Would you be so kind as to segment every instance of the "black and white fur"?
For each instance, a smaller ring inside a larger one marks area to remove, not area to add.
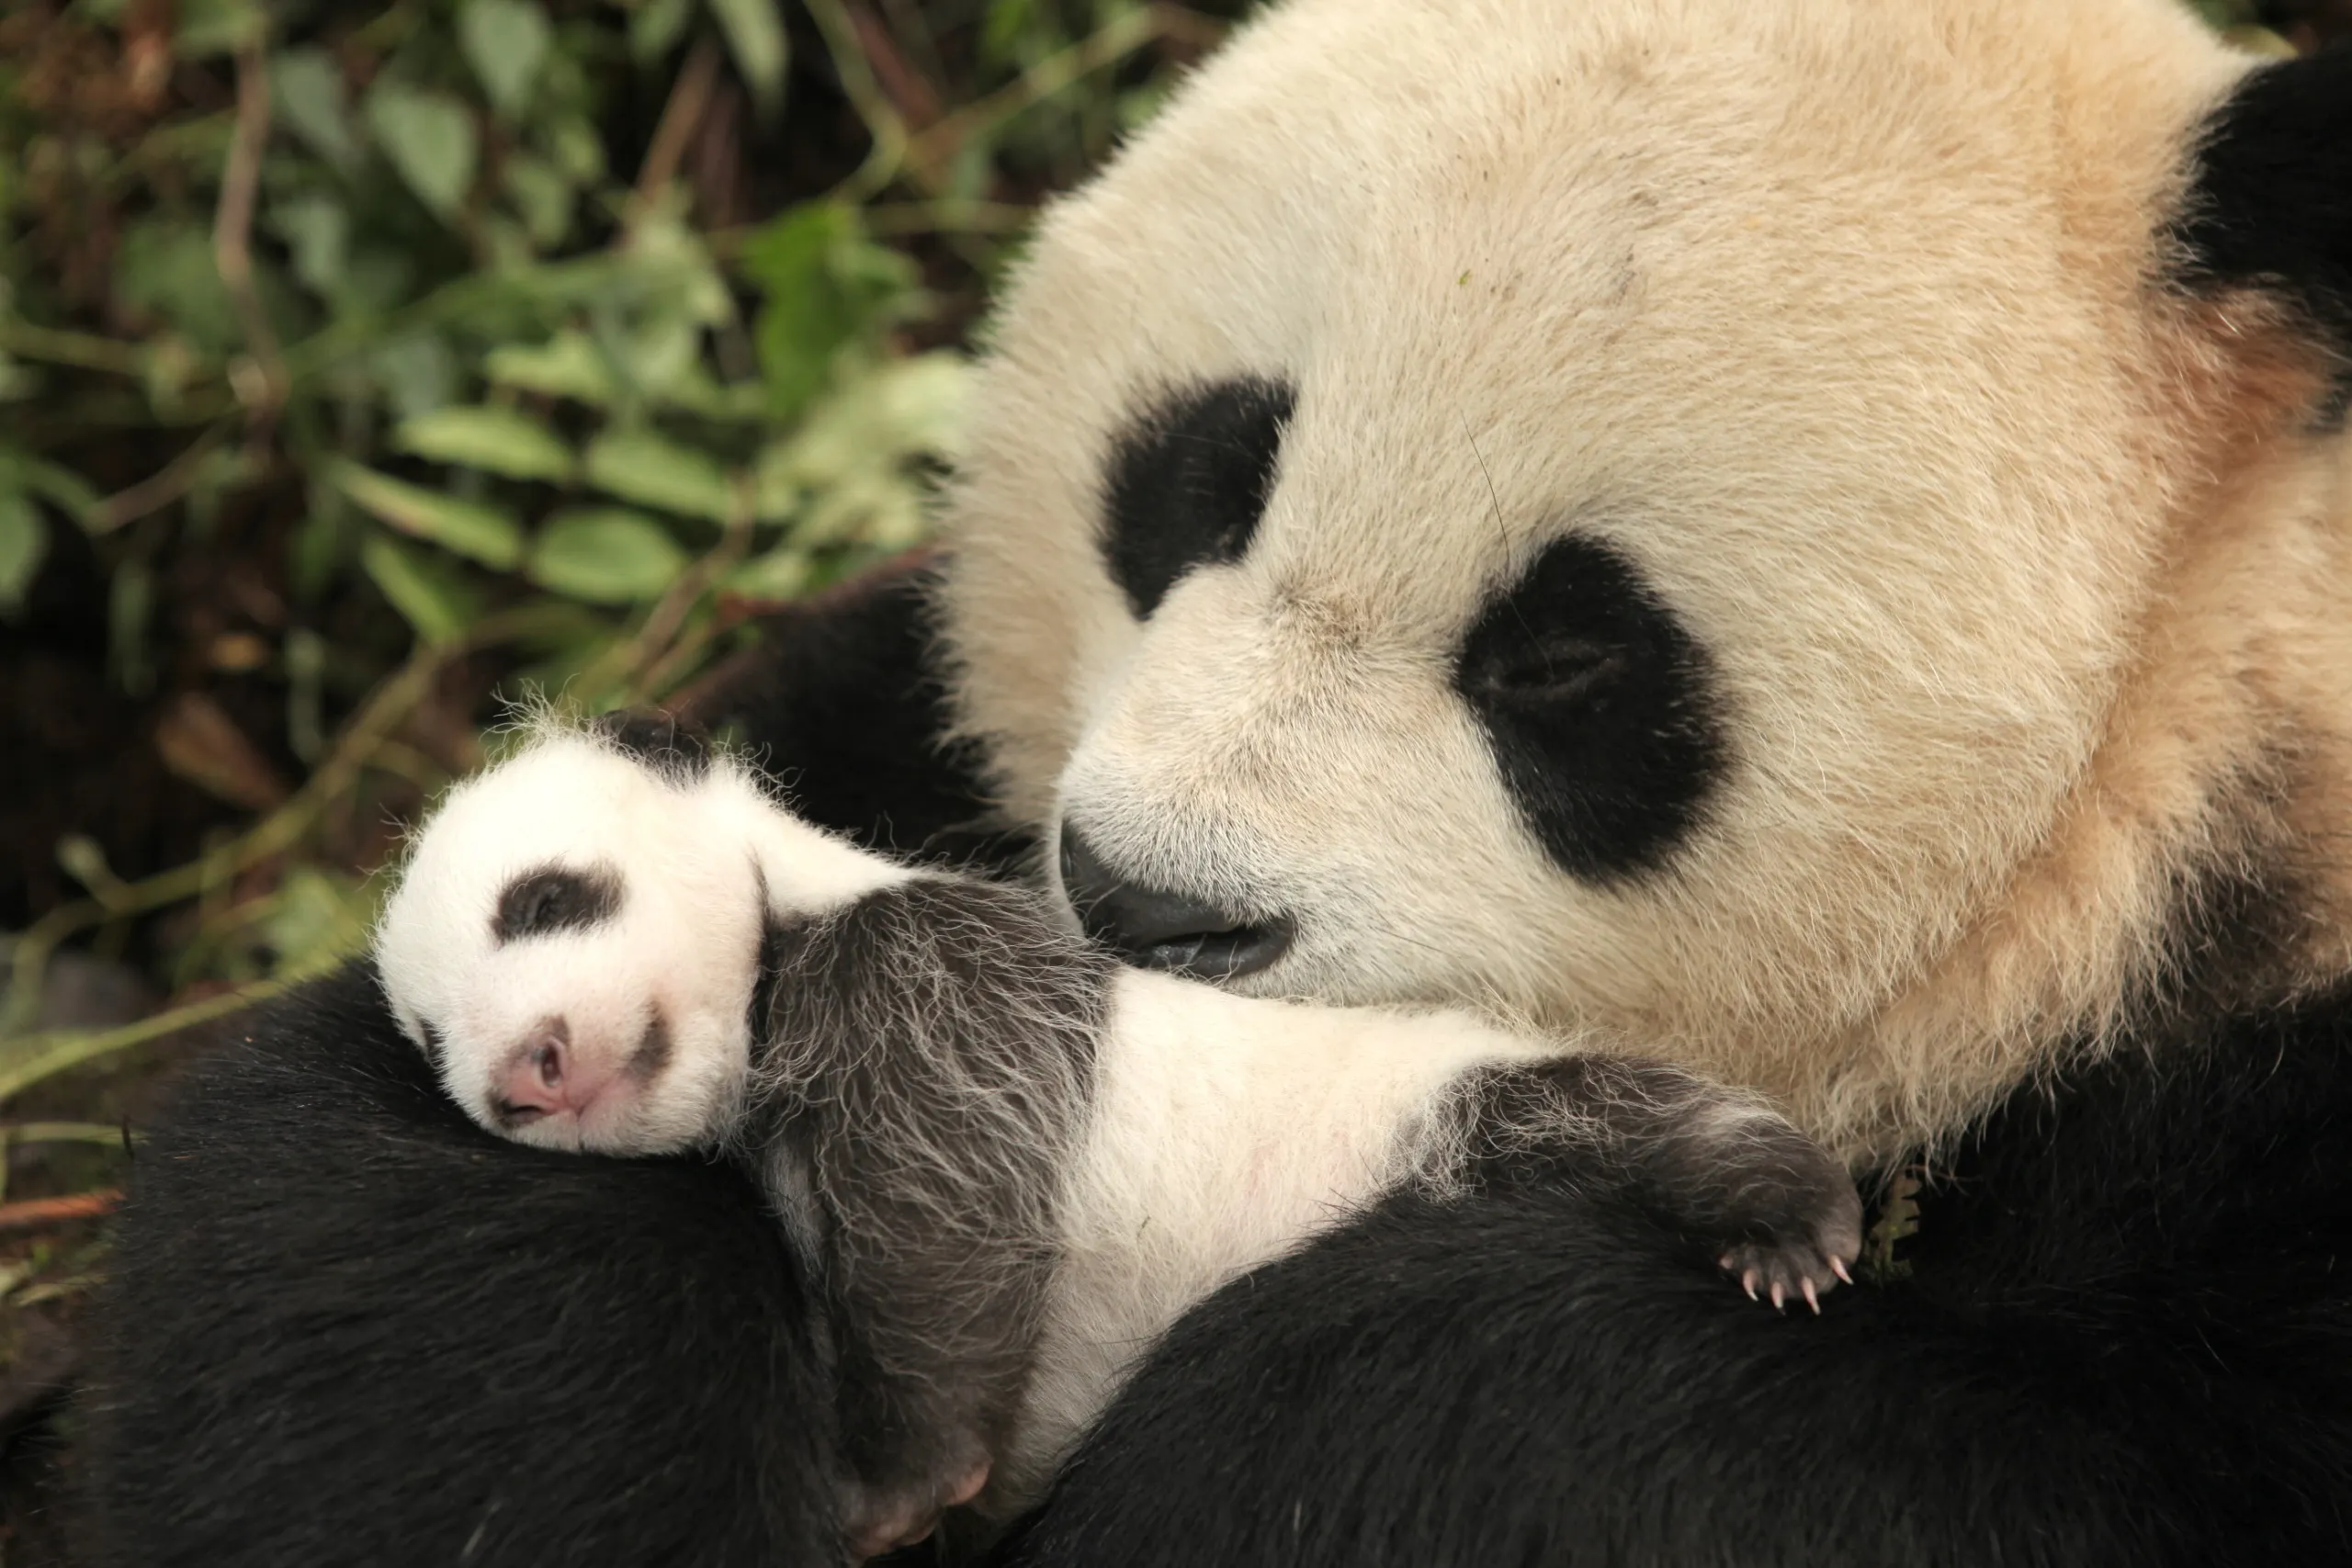
[[[1623,1190],[1773,1305],[1832,1289],[1860,1249],[1860,1207],[1846,1174],[1752,1094],[1715,1089],[1672,1066],[1572,1053],[1566,1043],[1513,1037],[1462,1014],[1333,1009],[1231,996],[1194,982],[1117,965],[1039,893],[893,863],[854,849],[773,806],[759,778],[733,756],[545,729],[515,757],[459,787],[424,829],[378,933],[375,957],[393,1010],[457,1100],[486,1128],[532,1143],[630,1155],[724,1147],[748,1159],[824,1291],[853,1544],[869,1551],[924,1534],[940,1507],[989,1493],[994,1512],[1029,1503],[1140,1355],[1196,1300],[1393,1192],[1446,1204],[1510,1172]],[[567,1040],[577,1074],[601,1048],[623,1062],[598,1101],[516,1123],[498,1088],[550,1027]],[[567,917],[518,930],[518,900]],[[659,1063],[638,1066],[649,1033],[668,1043]]]
[[[2352,347],[2352,56],[2261,63],[2229,53],[2172,0],[1295,0],[1242,34],[1093,188],[1048,218],[996,329],[939,560],[794,608],[702,703],[771,756],[808,817],[877,844],[1062,868],[1100,927],[1141,963],[1216,955],[1243,985],[1350,1002],[1489,1001],[1768,1089],[1828,1146],[1922,1186],[1917,1231],[1819,1320],[1758,1314],[1611,1190],[1494,1183],[1445,1205],[1404,1188],[1194,1307],[1125,1385],[1010,1558],[1025,1565],[1320,1563],[2269,1564],[2352,1561],[2352,473],[2342,415]],[[358,976],[265,1010],[193,1075],[132,1181],[92,1454],[125,1562],[351,1562],[457,1554],[495,1509],[480,1561],[642,1561],[616,1521],[695,1562],[743,1562],[744,1504],[645,1479],[671,1454],[730,1477],[752,1410],[831,1443],[830,1392],[799,1405],[742,1373],[741,1319],[694,1216],[743,1193],[492,1136],[437,1092]],[[1606,701],[1634,750],[1580,744]],[[545,1203],[553,1161],[598,1202]],[[814,1310],[768,1280],[782,1325]]]

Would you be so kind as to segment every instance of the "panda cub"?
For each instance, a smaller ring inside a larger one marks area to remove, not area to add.
[[[1464,1014],[1342,1009],[1246,998],[1121,964],[1079,938],[1042,894],[884,861],[805,823],[775,805],[752,767],[666,728],[641,723],[585,731],[544,724],[514,758],[460,786],[423,829],[376,935],[377,964],[393,1012],[458,1103],[485,1128],[527,1145],[621,1156],[713,1147],[747,1163],[823,1284],[844,1512],[859,1551],[876,1551],[924,1534],[942,1507],[974,1501],[999,1514],[1030,1502],[1141,1353],[1194,1302],[1403,1183],[1457,1193],[1485,1183],[1537,1179],[1623,1183],[1756,1296],[1818,1303],[1859,1250],[1860,1206],[1845,1171],[1762,1101],[1670,1067],[1510,1036]]]

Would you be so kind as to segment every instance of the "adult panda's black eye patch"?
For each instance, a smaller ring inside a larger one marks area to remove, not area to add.
[[[2339,49],[2313,57],[2274,62],[2249,73],[2211,117],[2197,143],[2188,192],[2173,233],[2188,286],[2250,286],[2268,289],[2292,301],[2340,354],[2352,355],[2352,51]]]
[[[1247,548],[1273,485],[1283,433],[1295,400],[1293,389],[1281,382],[1250,377],[1221,381],[1165,397],[1130,423],[1114,439],[1106,474],[1102,546],[1108,569],[1138,618],[1148,617],[1178,578],[1195,566],[1237,560]]]
[[[1596,539],[1572,535],[1552,544],[1519,581],[1487,603],[1462,642],[1454,684],[1488,735],[1500,772],[1527,823],[1556,864],[1583,880],[1607,884],[1659,865],[1699,820],[1728,757],[1722,702],[1705,650],[1623,555]]]
[[[570,930],[584,930],[612,918],[622,905],[623,885],[614,869],[600,864],[582,870],[551,865],[521,874],[503,888],[492,921],[492,937],[494,944]]]

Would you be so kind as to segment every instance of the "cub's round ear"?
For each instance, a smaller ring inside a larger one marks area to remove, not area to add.
[[[2320,55],[2267,64],[2248,73],[2208,119],[2194,151],[2188,190],[2175,232],[2183,260],[2184,282],[2199,293],[2252,288],[2287,305],[2298,323],[2313,329],[2335,361],[2333,413],[2339,417],[2352,394],[2352,48],[2340,47]]]
[[[627,712],[605,715],[594,721],[592,729],[615,742],[626,753],[664,773],[689,778],[700,775],[709,765],[713,746],[711,736],[692,722],[663,712]]]

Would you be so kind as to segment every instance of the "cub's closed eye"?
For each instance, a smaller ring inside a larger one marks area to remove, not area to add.
[[[1587,697],[1626,671],[1630,661],[1625,649],[1587,637],[1557,637],[1532,640],[1491,657],[1470,673],[1470,681],[1479,693],[1494,700],[1528,705],[1548,705]]]
[[[497,944],[565,930],[585,930],[612,918],[621,907],[624,886],[616,871],[602,864],[580,870],[548,865],[525,874],[509,882],[502,892],[492,924],[492,938]]]

